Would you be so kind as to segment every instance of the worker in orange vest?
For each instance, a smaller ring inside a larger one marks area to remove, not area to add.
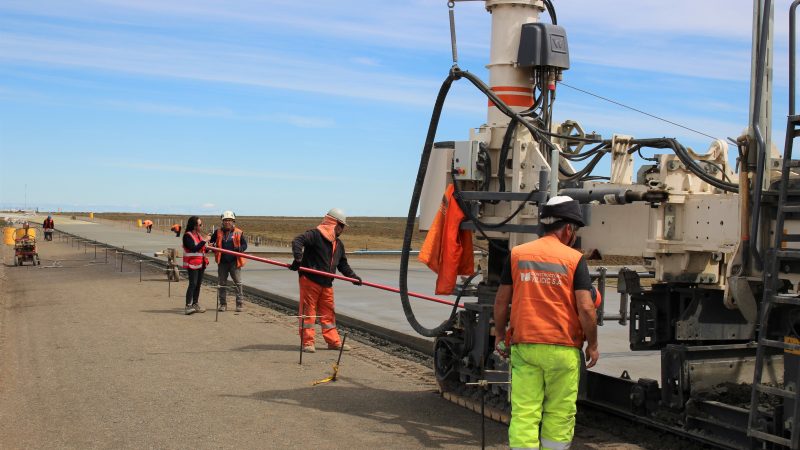
[[[219,311],[223,312],[227,310],[227,289],[222,287],[227,285],[227,281],[229,274],[234,283],[236,291],[236,312],[243,312],[243,287],[241,279],[241,269],[245,264],[246,259],[215,251],[215,257],[218,268],[218,278],[220,287],[218,291]],[[247,242],[241,229],[235,226],[236,215],[231,211],[225,211],[221,214],[222,226],[212,235],[210,243],[217,247],[238,252],[244,252],[247,248]]]
[[[146,227],[147,233],[151,233],[153,225],[153,223],[150,219],[143,221],[143,225]]]
[[[181,225],[182,224],[177,223],[175,224],[173,224],[170,229],[171,231],[175,232],[176,236],[176,237],[180,237],[180,233],[182,228]]]
[[[187,271],[188,284],[186,294],[186,301],[185,314],[190,315],[194,313],[204,313],[206,310],[199,303],[199,296],[202,284],[204,272],[209,263],[208,258],[204,255],[208,251],[206,245],[211,236],[203,234],[203,221],[197,216],[191,216],[187,221],[187,226],[183,238],[183,266]]]
[[[593,367],[599,359],[595,305],[592,296],[592,286],[587,264],[581,253],[573,249],[578,229],[585,225],[579,203],[567,196],[555,196],[544,205],[540,217],[544,233],[539,239],[513,247],[506,263],[495,300],[494,315],[496,347],[501,354],[507,351],[503,343],[510,315],[510,350],[512,378],[511,395],[512,415],[509,430],[509,445],[513,448],[569,449],[574,433],[576,404],[581,367],[581,350],[586,342],[585,353],[587,368]]]
[[[52,238],[54,226],[54,222],[51,216],[49,214],[45,220],[44,219],[43,226],[45,240],[50,241],[52,241]]]
[[[326,215],[320,225],[297,236],[292,243],[294,260],[288,269],[298,271],[301,266],[334,274],[337,269],[345,276],[357,280],[352,283],[361,286],[361,279],[348,264],[343,243],[339,238],[347,225],[345,212],[338,208],[333,208]],[[300,314],[302,322],[300,333],[302,337],[303,352],[315,353],[315,316],[319,316],[323,337],[329,349],[340,350],[351,350],[347,344],[343,345],[336,329],[334,306],[334,294],[332,286],[332,278],[300,271],[299,275],[300,297]]]

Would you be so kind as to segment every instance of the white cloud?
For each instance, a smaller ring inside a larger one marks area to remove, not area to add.
[[[373,58],[365,57],[354,57],[349,60],[354,63],[359,65],[368,66],[373,66],[373,67],[381,65],[379,61]]]
[[[335,122],[333,119],[308,116],[304,116],[289,114],[280,115],[268,116],[277,121],[281,121],[300,128],[330,128],[334,126]]]
[[[229,118],[235,117],[233,112],[226,108],[196,108],[177,105],[145,102],[134,102],[126,101],[108,100],[99,102],[99,106],[107,106],[112,108],[150,114],[156,114],[182,116],[208,117]]]

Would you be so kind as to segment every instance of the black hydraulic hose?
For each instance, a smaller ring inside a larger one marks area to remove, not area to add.
[[[582,169],[572,174],[566,175],[559,180],[561,181],[572,181],[580,179],[585,176],[590,174],[599,162],[606,154],[605,152],[596,154],[593,159]]]
[[[544,3],[547,11],[551,19],[553,25],[557,25],[557,18],[556,14],[555,9],[551,1],[552,0],[544,0]]]
[[[738,192],[739,188],[737,184],[727,182],[713,177],[704,171],[690,155],[684,146],[672,138],[654,138],[652,139],[635,139],[630,142],[636,146],[654,148],[667,148],[672,149],[681,162],[694,174],[707,183],[715,187],[728,192]]]
[[[482,161],[482,168],[484,175],[484,180],[480,189],[479,190],[485,191],[489,190],[490,181],[492,172],[492,166],[491,157],[488,151],[486,144],[480,141],[479,146],[479,153],[478,162]]]
[[[412,309],[408,293],[408,270],[412,236],[423,184],[434,142],[435,137],[445,100],[453,81],[458,80],[460,71],[454,66],[441,86],[433,110],[425,142],[421,156],[418,172],[413,191],[406,224],[401,255],[399,281],[399,287],[402,307],[408,322],[415,331],[424,337],[434,337],[438,336],[451,327],[457,312],[457,306],[454,306],[448,319],[434,328],[426,328],[418,321]]]
[[[738,193],[738,184],[727,182],[720,180],[710,175],[693,159],[684,146],[673,139],[669,139],[672,145],[671,146],[680,160],[689,170],[704,181],[713,186],[728,192]]]
[[[501,192],[506,192],[505,179],[505,170],[513,136],[515,135],[518,122],[517,122],[516,118],[512,118],[508,124],[502,143],[499,156],[497,178],[498,176],[499,190]]]

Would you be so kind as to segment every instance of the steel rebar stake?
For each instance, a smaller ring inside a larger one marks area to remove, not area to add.
[[[299,359],[299,365],[303,366],[302,365],[303,355],[303,320],[304,316],[303,299],[301,298],[299,303],[300,307],[299,309],[300,313],[298,318],[299,324],[299,335],[300,343],[299,348],[300,352]]]

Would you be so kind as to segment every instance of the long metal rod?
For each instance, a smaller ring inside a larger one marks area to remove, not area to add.
[[[290,264],[280,262],[247,254],[214,247],[207,246],[208,251],[218,252],[278,266],[288,268]],[[302,267],[298,269],[303,272],[351,282],[358,282],[359,280],[318,270]],[[434,297],[408,291],[408,295],[414,297],[451,306],[455,306],[454,302],[449,301]],[[398,288],[361,280],[362,285],[397,293],[401,293]],[[458,307],[463,308],[459,303]]]
[[[788,106],[789,115],[795,115],[795,94],[796,72],[796,47],[796,9],[800,4],[800,0],[796,0],[790,5],[789,24],[789,108]]]
[[[769,151],[766,147],[765,139],[758,123],[761,112],[762,92],[762,87],[767,55],[766,43],[768,38],[769,23],[771,11],[772,0],[765,0],[764,5],[758,46],[756,54],[755,95],[754,108],[752,120],[754,133],[757,143],[757,165],[753,199],[753,204],[750,238],[751,254],[754,258],[758,270],[763,269],[763,261],[758,246],[760,240],[758,237],[759,225],[761,214],[761,199],[762,195],[766,153]]]

